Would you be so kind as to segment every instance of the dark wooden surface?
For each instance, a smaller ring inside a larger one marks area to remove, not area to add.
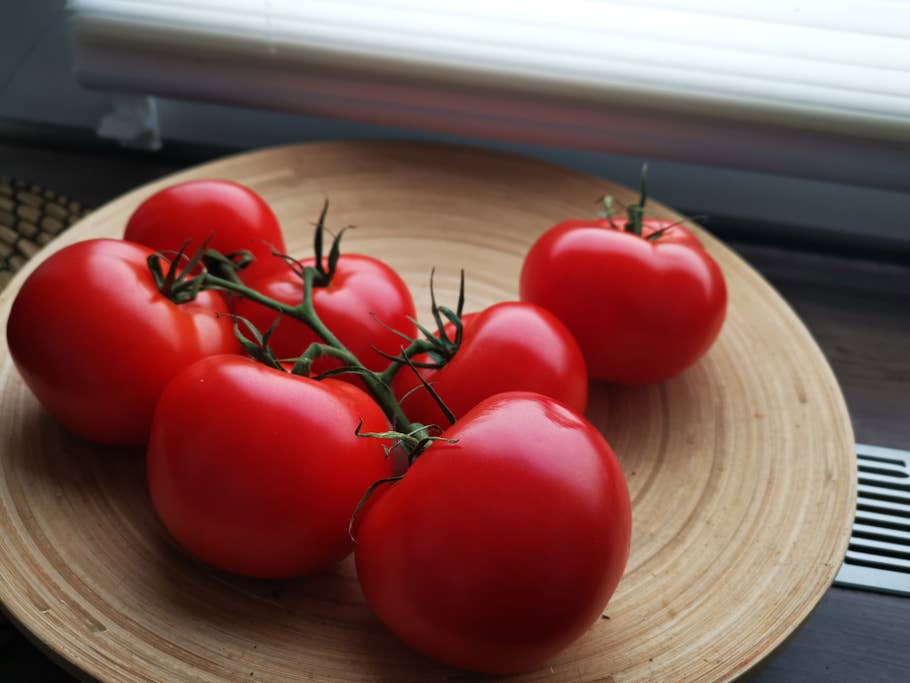
[[[857,441],[882,446],[910,449],[910,265],[876,262],[841,256],[816,254],[734,243],[733,247],[769,280],[794,308],[814,335],[836,373],[849,407]]]
[[[858,442],[910,450],[910,265],[863,259],[861,245],[855,257],[789,249],[739,240],[729,244],[764,275],[790,303],[805,322],[830,361],[846,396]],[[855,590],[832,588],[800,631],[753,678],[764,683],[783,681],[910,681],[910,599]],[[138,185],[212,156],[210,151],[195,151],[189,155],[153,155],[71,147],[45,147],[0,141],[0,173],[35,182],[93,206],[99,205]],[[50,682],[71,680],[9,625],[0,623],[0,681]]]

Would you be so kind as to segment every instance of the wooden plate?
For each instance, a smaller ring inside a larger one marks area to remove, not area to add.
[[[798,627],[828,588],[844,554],[855,505],[855,466],[850,421],[835,378],[812,338],[785,302],[742,260],[706,233],[698,232],[726,275],[730,296],[729,318],[716,345],[698,364],[673,381],[643,389],[594,385],[589,416],[604,432],[621,459],[634,501],[633,545],[626,574],[602,621],[547,666],[518,680],[683,680],[731,678],[756,666]],[[156,681],[440,680],[470,676],[436,664],[404,647],[380,625],[363,602],[350,559],[328,574],[302,580],[274,582],[246,580],[213,571],[180,553],[156,520],[145,489],[142,452],[95,447],[63,432],[29,394],[9,358],[4,338],[0,353],[0,597],[8,614],[74,671],[103,680]],[[596,178],[525,158],[446,146],[396,143],[326,143],[275,149],[224,159],[149,184],[103,207],[55,240],[14,279],[0,301],[0,319],[5,323],[15,292],[39,260],[67,244],[95,236],[120,236],[128,216],[141,200],[167,184],[192,178],[224,177],[250,185],[270,202],[284,226],[292,254],[309,253],[311,228],[325,196],[331,197],[330,226],[357,225],[345,238],[346,249],[384,258],[405,277],[422,312],[428,310],[428,272],[434,264],[443,300],[453,300],[460,266],[468,270],[468,311],[516,296],[521,260],[534,238],[558,219],[592,216],[597,198],[607,192],[627,203],[635,194]],[[653,202],[652,215],[680,218]]]

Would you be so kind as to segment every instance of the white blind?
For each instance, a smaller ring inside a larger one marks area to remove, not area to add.
[[[628,151],[617,138],[643,136],[642,125],[650,128],[653,146],[666,146],[670,155],[694,123],[720,127],[721,134],[750,136],[751,126],[779,128],[790,145],[796,132],[906,146],[910,143],[910,3],[885,0],[735,3],[712,0],[623,2],[564,0],[558,2],[383,0],[75,0],[70,3],[77,20],[77,74],[87,85],[201,98],[298,111],[434,125],[450,129],[463,121],[469,134],[486,125],[492,135],[508,133],[510,119],[526,138],[535,124],[555,141]]]

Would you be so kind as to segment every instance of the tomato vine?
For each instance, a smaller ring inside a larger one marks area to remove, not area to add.
[[[420,377],[416,367],[442,367],[457,351],[464,333],[461,321],[465,299],[463,270],[461,275],[458,299],[455,310],[437,304],[433,283],[435,271],[431,272],[432,313],[439,332],[434,334],[415,320],[410,320],[425,337],[416,339],[395,331],[407,343],[396,356],[372,347],[375,352],[389,360],[389,365],[381,372],[371,371],[348,349],[319,317],[313,304],[313,289],[330,285],[340,257],[340,241],[348,226],[335,235],[327,257],[323,257],[325,222],[328,205],[326,200],[316,225],[314,235],[315,266],[303,266],[290,256],[276,253],[301,278],[303,294],[300,304],[292,305],[267,296],[245,283],[238,274],[254,259],[249,252],[243,251],[225,255],[204,245],[189,257],[185,253],[187,243],[169,260],[160,252],[148,257],[148,265],[156,284],[163,295],[179,304],[191,301],[202,290],[220,290],[242,297],[306,325],[323,341],[310,344],[293,362],[291,373],[310,376],[314,361],[323,357],[331,357],[341,362],[341,367],[321,373],[317,378],[344,373],[357,374],[394,428],[389,433],[362,435],[396,440],[408,454],[411,463],[436,437],[430,435],[438,426],[412,422],[404,412],[391,384],[396,374],[406,365],[417,374],[423,388],[428,392],[450,422],[454,423],[455,417],[431,386]],[[268,348],[268,339],[278,321],[263,335],[248,321],[235,317],[235,331],[243,348],[257,360],[277,369],[286,369]],[[432,363],[414,362],[412,358],[422,354],[429,354]],[[254,342],[247,339],[237,324],[242,322],[254,337]],[[446,329],[446,319],[455,329],[451,338]]]

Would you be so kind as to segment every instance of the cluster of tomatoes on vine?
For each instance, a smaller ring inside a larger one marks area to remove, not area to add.
[[[580,636],[601,614],[621,577],[629,553],[631,514],[626,482],[609,444],[584,417],[589,379],[650,384],[678,374],[705,352],[720,331],[726,308],[725,282],[715,262],[683,226],[643,218],[644,197],[622,217],[565,221],[544,233],[526,256],[520,283],[521,299],[465,314],[464,287],[452,308],[430,302],[435,331],[420,325],[408,287],[389,266],[370,256],[340,253],[341,231],[326,245],[327,203],[316,224],[313,258],[288,258],[278,221],[266,203],[249,189],[228,181],[204,180],[173,185],[151,196],[132,213],[123,240],[99,239],[76,243],[53,253],[24,282],[13,305],[7,331],[10,352],[21,375],[48,412],[74,434],[102,444],[147,445],[147,473],[152,502],[166,529],[187,552],[224,571],[264,578],[301,576],[324,569],[354,551],[359,580],[368,603],[383,622],[412,647],[448,663],[483,672],[506,673],[536,668]]]

